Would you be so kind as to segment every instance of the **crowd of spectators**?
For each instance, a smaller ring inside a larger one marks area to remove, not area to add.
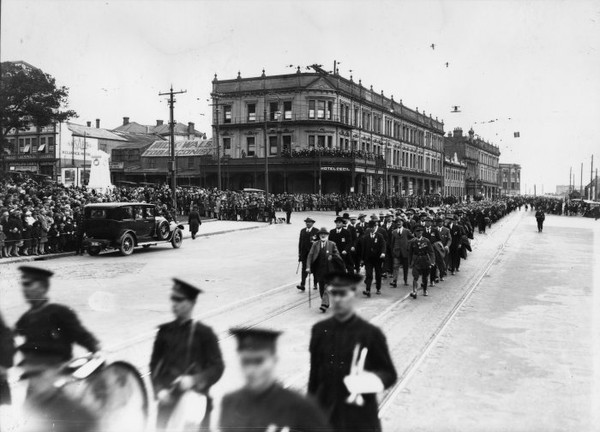
[[[79,251],[83,227],[82,209],[87,203],[124,201],[153,203],[176,217],[183,217],[195,206],[203,218],[240,221],[275,221],[276,211],[334,211],[338,214],[345,209],[362,210],[385,208],[415,208],[468,205],[473,211],[475,219],[494,220],[496,209],[476,202],[463,203],[461,199],[451,196],[443,197],[438,194],[408,197],[373,194],[271,194],[268,201],[262,191],[224,191],[194,187],[179,188],[177,192],[177,209],[172,209],[172,194],[168,185],[115,187],[108,193],[102,194],[82,188],[68,188],[52,182],[38,181],[25,174],[14,174],[0,180],[0,257],[27,255],[39,255],[67,251]],[[561,214],[582,214],[586,211],[584,202],[565,202],[561,199],[518,197],[502,201],[514,206],[523,205],[541,207],[548,213]],[[480,216],[476,208],[486,208],[486,215]]]

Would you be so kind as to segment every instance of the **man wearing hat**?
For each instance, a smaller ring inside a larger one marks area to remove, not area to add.
[[[30,304],[30,309],[21,316],[15,325],[15,334],[24,338],[24,343],[17,348],[22,353],[23,359],[20,365],[24,370],[23,378],[30,378],[30,388],[43,372],[53,369],[72,359],[73,355],[73,345],[78,344],[93,353],[99,351],[99,342],[81,323],[73,310],[66,306],[49,302],[48,293],[53,272],[42,268],[31,266],[20,266],[22,290],[26,301]]]
[[[356,289],[361,280],[359,275],[335,272],[327,276],[328,291],[331,298],[333,316],[316,324],[312,329],[310,345],[311,364],[308,387],[308,393],[316,399],[320,407],[328,413],[330,422],[336,432],[363,431],[381,431],[381,426],[378,416],[377,390],[382,390],[394,384],[397,379],[397,374],[390,355],[385,337],[379,328],[357,316],[355,311]],[[352,386],[352,393],[349,388],[349,376],[360,376],[364,382],[374,384],[370,389]],[[364,356],[364,369],[358,368],[358,356]],[[363,400],[362,404],[356,402],[359,396]]]
[[[300,231],[299,240],[299,246],[298,259],[302,266],[301,282],[296,288],[304,292],[305,288],[307,275],[306,269],[308,254],[310,251],[312,244],[318,240],[318,236],[319,230],[314,225],[315,221],[308,216],[304,221],[307,226]]]
[[[390,284],[393,288],[397,287],[397,282],[400,267],[403,267],[403,275],[404,285],[407,286],[408,282],[407,283],[409,265],[408,258],[408,245],[413,236],[412,232],[408,228],[404,227],[404,223],[401,218],[397,218],[397,228],[393,231],[391,248],[393,259],[393,280]]]
[[[462,244],[462,236],[465,235],[465,232],[461,225],[456,222],[454,215],[450,214],[446,216],[449,222],[448,227],[452,238],[449,250],[449,269],[452,275],[459,271],[461,256],[460,256]]]
[[[375,219],[369,222],[369,228],[359,243],[358,253],[362,264],[365,266],[365,281],[366,289],[363,293],[366,297],[371,297],[371,287],[373,279],[373,273],[375,273],[375,278],[377,294],[381,294],[382,269],[383,261],[386,255],[386,242],[384,234],[382,234],[382,229],[377,227]]]
[[[443,253],[440,253],[440,258],[436,252],[436,259],[438,267],[440,271],[440,280],[443,281],[447,274],[447,268],[449,256],[449,250],[451,243],[452,238],[449,230],[444,224],[444,219],[441,217],[437,217],[436,222],[437,228],[443,249]]]
[[[319,286],[319,291],[322,301],[320,308],[321,312],[325,313],[329,306],[329,300],[327,292],[325,290],[325,276],[334,269],[341,270],[345,269],[345,265],[343,260],[335,243],[329,240],[329,231],[323,226],[319,231],[319,240],[314,242],[309,253],[306,261],[307,273],[313,273],[315,282]]]
[[[335,220],[336,227],[330,231],[329,240],[334,242],[343,259],[347,272],[354,272],[354,264],[351,255],[353,247],[354,249],[352,234],[344,226],[345,220],[341,217],[337,217]]]
[[[244,379],[244,387],[223,397],[219,427],[221,432],[264,431],[280,432],[285,430],[302,432],[325,431],[330,430],[325,415],[314,402],[293,391],[286,389],[277,381],[275,370],[278,362],[277,349],[277,339],[281,332],[257,328],[237,328],[229,331],[237,340],[237,350]]]
[[[424,219],[425,225],[423,232],[423,236],[428,239],[434,249],[434,258],[435,256],[435,247],[436,243],[439,243],[441,247],[441,239],[439,235],[439,231],[433,227],[433,220],[429,215]],[[433,264],[430,269],[429,280],[431,286],[435,286],[435,281],[437,277],[437,260],[434,260]]]
[[[384,225],[383,223],[382,229],[384,229],[386,234],[385,241],[386,239],[386,257],[383,264],[383,272],[382,277],[387,278],[387,274],[392,275],[393,271],[393,259],[391,249],[391,241],[392,233],[396,228],[396,224],[394,220],[394,212],[388,212],[385,216]]]
[[[427,287],[428,289],[427,281],[430,270],[435,262],[435,258],[433,248],[429,240],[423,236],[424,227],[420,226],[416,226],[414,232],[415,237],[410,241],[408,250],[409,254],[409,262],[412,268],[413,280],[413,289],[411,295],[415,300],[417,296],[418,281],[421,276],[422,281],[421,288],[422,286],[424,296],[428,296]]]
[[[150,362],[150,370],[155,394],[158,401],[157,430],[165,430],[171,415],[175,409],[179,400],[185,392],[192,391],[205,395],[208,399],[206,413],[202,421],[202,427],[208,428],[212,406],[208,390],[222,377],[224,366],[217,338],[211,328],[193,320],[192,315],[198,296],[202,291],[196,287],[175,277],[170,298],[175,320],[160,326],[156,336]]]

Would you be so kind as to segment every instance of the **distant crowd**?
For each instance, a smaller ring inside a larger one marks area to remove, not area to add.
[[[223,220],[274,222],[277,210],[289,213],[301,211],[334,211],[338,214],[345,209],[364,210],[382,208],[419,208],[466,204],[460,199],[452,196],[444,197],[438,195],[402,197],[379,194],[271,194],[268,201],[262,191],[224,191],[194,187],[177,188],[177,209],[172,209],[172,193],[168,185],[115,187],[110,193],[102,194],[82,188],[69,188],[50,182],[40,182],[25,174],[14,174],[0,180],[0,257],[43,254],[77,250],[83,227],[82,209],[86,204],[98,202],[116,202],[120,201],[153,203],[177,218],[185,215],[196,206],[201,217]],[[518,197],[504,201],[517,205],[539,208],[543,208],[546,213],[571,215],[584,214],[589,208],[585,202],[565,201],[561,199]]]

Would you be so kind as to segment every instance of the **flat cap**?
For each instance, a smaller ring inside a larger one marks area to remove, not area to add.
[[[237,339],[238,345],[238,351],[247,350],[254,350],[252,351],[267,349],[275,350],[277,338],[281,335],[281,332],[273,330],[260,328],[232,328],[229,332]]]
[[[172,289],[174,293],[179,295],[189,300],[195,300],[203,291],[189,283],[177,278],[173,278],[174,284]]]
[[[23,265],[18,268],[22,273],[23,276],[27,276],[31,278],[40,279],[47,279],[53,276],[55,274],[51,271],[43,268],[33,266]]]

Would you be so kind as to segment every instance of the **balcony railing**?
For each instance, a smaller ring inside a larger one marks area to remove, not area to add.
[[[6,161],[23,160],[32,160],[41,159],[46,160],[57,159],[54,153],[35,152],[37,153],[17,153],[9,154],[5,153],[4,157]]]

